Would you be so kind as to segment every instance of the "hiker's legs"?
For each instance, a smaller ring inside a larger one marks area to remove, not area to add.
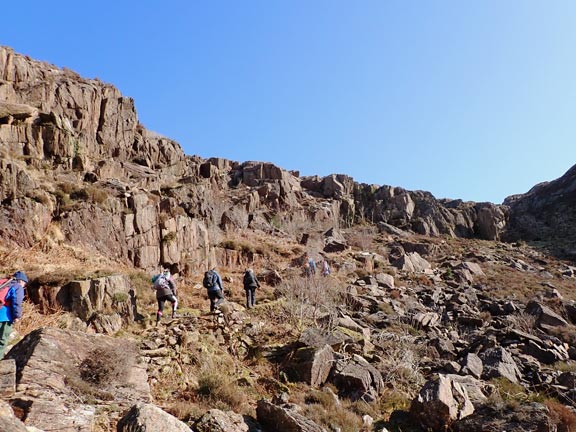
[[[156,300],[158,300],[158,309],[156,319],[157,323],[158,322],[160,321],[163,315],[164,304],[165,304],[166,299],[167,298],[163,297]]]
[[[3,358],[7,343],[12,330],[12,324],[9,322],[0,322],[0,359],[2,359]]]
[[[251,307],[250,288],[246,288],[245,290],[246,300],[246,308],[250,308]]]
[[[256,300],[256,287],[252,287],[250,288],[251,294],[251,303],[252,307],[255,306]]]
[[[214,311],[224,300],[224,296],[222,290],[218,289],[216,290],[208,291],[208,295],[210,300],[210,312],[214,312]]]
[[[168,300],[172,303],[172,318],[174,318],[178,305],[178,301],[176,296],[175,295],[171,295]]]
[[[210,300],[210,312],[214,312],[214,311],[216,307],[216,303],[217,295],[216,291],[208,291],[208,295]]]
[[[216,298],[219,300],[216,300],[215,305],[216,309],[224,300],[224,295],[222,290],[220,289],[218,289],[216,293]]]
[[[246,289],[246,300],[247,308],[250,308],[254,306],[255,304],[255,294],[256,288],[254,287],[250,287]]]

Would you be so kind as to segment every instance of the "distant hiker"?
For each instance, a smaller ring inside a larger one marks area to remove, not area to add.
[[[331,270],[328,262],[325,258],[323,261],[322,268],[322,276],[327,276],[331,274]]]
[[[224,300],[224,291],[221,276],[217,273],[216,268],[212,268],[204,273],[203,286],[207,289],[207,293],[210,300],[210,313],[214,312],[220,305]]]
[[[313,258],[309,257],[308,261],[310,268],[311,274],[315,274],[316,272],[316,263]]]
[[[256,289],[260,287],[259,281],[251,268],[247,268],[244,274],[243,281],[244,289],[246,293],[246,305],[247,309],[254,307],[256,302]]]
[[[153,288],[156,292],[156,298],[158,302],[158,308],[156,316],[156,321],[157,323],[162,319],[165,302],[168,301],[172,303],[172,317],[174,319],[178,305],[176,285],[172,276],[171,275],[169,270],[165,270],[152,278]]]
[[[0,359],[3,358],[9,337],[11,333],[13,324],[19,322],[22,316],[22,306],[24,295],[24,288],[29,281],[25,273],[21,271],[17,271],[12,277],[0,285],[0,298],[1,302],[0,313]]]

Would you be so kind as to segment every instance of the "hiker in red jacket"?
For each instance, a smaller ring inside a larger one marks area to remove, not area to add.
[[[24,286],[28,283],[28,279],[25,273],[21,271],[17,271],[8,282],[6,286],[7,291],[0,290],[0,293],[5,294],[2,305],[0,308],[0,359],[3,358],[7,343],[12,330],[13,324],[18,322],[22,316],[22,306],[24,295]]]

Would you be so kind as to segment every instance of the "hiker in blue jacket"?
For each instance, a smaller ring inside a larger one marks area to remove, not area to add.
[[[222,280],[220,276],[217,272],[215,267],[205,272],[203,282],[203,286],[207,289],[207,293],[210,300],[210,312],[213,313],[219,306],[224,300],[224,290]]]
[[[3,358],[7,343],[12,330],[13,324],[18,322],[22,316],[22,305],[24,297],[24,286],[28,283],[28,279],[25,273],[21,271],[17,271],[8,283],[8,289],[2,307],[0,307],[0,359]]]

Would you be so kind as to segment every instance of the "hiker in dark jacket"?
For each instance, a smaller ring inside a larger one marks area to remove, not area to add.
[[[153,277],[152,279],[156,293],[156,297],[158,304],[158,309],[156,319],[157,324],[162,319],[164,306],[166,301],[170,301],[172,304],[172,318],[175,317],[178,304],[176,285],[173,278],[168,270],[164,270],[162,273]]]
[[[7,343],[12,330],[13,324],[18,322],[22,316],[22,306],[24,295],[24,286],[28,283],[28,279],[25,273],[21,271],[17,271],[12,277],[7,286],[7,291],[3,306],[0,309],[0,359],[3,358]]]
[[[215,267],[205,272],[203,282],[203,286],[207,289],[207,293],[210,300],[210,313],[214,312],[224,300],[224,290],[221,277],[217,272]]]
[[[246,294],[246,305],[247,309],[254,307],[256,302],[256,298],[255,293],[256,293],[256,289],[260,287],[259,281],[258,280],[252,269],[248,268],[245,272],[243,280],[243,283]]]

